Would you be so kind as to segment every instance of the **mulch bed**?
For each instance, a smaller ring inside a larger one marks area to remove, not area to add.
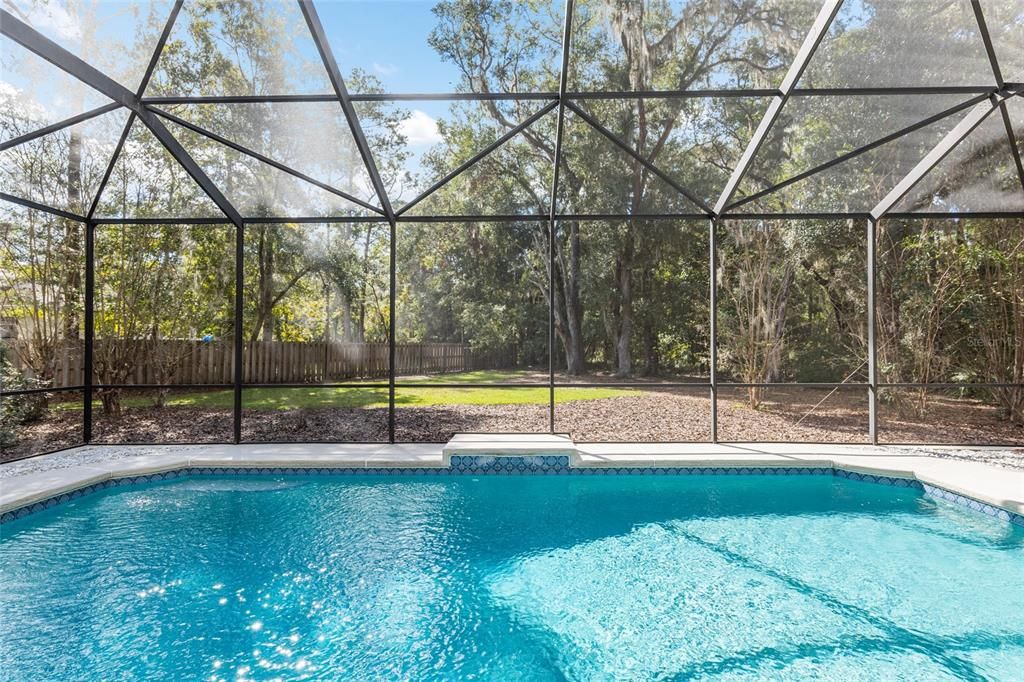
[[[929,401],[927,413],[923,418],[907,407],[880,403],[878,413],[880,441],[891,443],[902,442],[939,444],[978,443],[1024,445],[1024,426],[1016,426],[1001,417],[999,409],[975,400],[954,399],[947,397],[934,397]]]
[[[739,392],[719,396],[719,439],[725,441],[865,442],[867,429],[866,400],[860,391],[833,393],[824,404],[815,407],[829,392],[815,389],[774,388],[759,411],[746,407]],[[652,389],[630,396],[556,404],[556,431],[569,433],[578,441],[707,441],[710,437],[710,401],[704,389]],[[879,405],[880,436],[884,442],[965,442],[979,444],[1024,444],[1024,428],[1001,420],[996,408],[972,401],[937,398],[924,421],[890,405]],[[387,441],[387,409],[321,408],[288,410],[244,410],[242,438],[246,441],[315,441],[378,442]],[[396,414],[396,439],[401,442],[445,442],[456,432],[546,432],[548,428],[548,405],[448,406],[400,408]],[[128,409],[120,420],[106,419],[99,410],[95,414],[94,441],[109,443],[150,442],[230,442],[233,422],[230,411],[177,407]],[[4,450],[0,461],[81,443],[80,412],[51,411],[45,419],[22,427],[20,443]]]

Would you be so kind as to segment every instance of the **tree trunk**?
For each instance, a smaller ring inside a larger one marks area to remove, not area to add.
[[[660,371],[660,359],[657,346],[657,334],[652,320],[648,319],[643,323],[642,336],[642,340],[644,360],[643,376],[657,376]]]
[[[622,378],[632,376],[631,345],[633,318],[632,276],[633,246],[632,237],[627,235],[627,244],[621,257],[616,266],[619,292],[619,321],[617,337],[615,341],[616,363],[616,376]]]
[[[101,400],[104,416],[120,418],[122,415],[122,409],[120,399],[120,389],[106,389],[101,392]]]
[[[351,303],[348,298],[343,296],[341,301],[342,319],[342,339],[345,343],[354,341],[353,328],[352,308]]]
[[[790,292],[793,285],[795,273],[791,266],[787,266],[783,275],[781,286],[771,312],[772,319],[768,327],[770,340],[769,344],[770,350],[766,357],[765,372],[762,380],[766,383],[772,383],[780,380],[782,361],[783,341],[785,334],[785,326]]]
[[[81,273],[78,260],[81,249],[81,227],[78,222],[67,220],[65,224],[65,277],[63,297],[63,339],[77,340],[79,336],[79,311],[75,303],[80,299],[81,285]],[[69,137],[69,156],[66,176],[68,201],[73,210],[81,210],[82,191],[81,170],[82,143],[80,134],[72,128]]]
[[[565,332],[563,338],[566,359],[567,375],[578,376],[583,374],[585,370],[583,343],[582,316],[579,288],[580,266],[580,241],[578,223],[569,223],[568,252],[567,261],[560,244],[555,242],[559,253],[555,264],[562,263],[561,272],[556,271],[556,282],[561,279]]]
[[[273,303],[274,247],[273,238],[268,233],[267,228],[261,228],[259,260],[260,264],[258,301],[259,299],[259,310],[258,323],[262,327],[254,329],[254,336],[262,331],[262,341],[269,342],[273,340],[273,329],[274,325],[273,312]]]

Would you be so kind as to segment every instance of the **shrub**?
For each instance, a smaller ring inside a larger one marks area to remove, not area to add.
[[[16,443],[18,426],[41,418],[45,412],[49,396],[45,393],[4,396],[0,403],[0,446],[9,447]],[[5,344],[0,343],[0,382],[6,391],[14,391],[40,388],[44,386],[42,381],[25,377],[8,359],[8,349]]]

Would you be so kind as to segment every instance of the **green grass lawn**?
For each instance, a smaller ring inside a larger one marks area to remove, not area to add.
[[[439,388],[430,384],[481,383],[515,380],[523,375],[516,372],[476,371],[417,379],[424,386],[396,388],[396,408],[465,405],[547,404],[550,390],[545,386],[466,388]],[[374,388],[318,388],[312,386],[300,388],[256,388],[243,390],[243,406],[247,409],[281,410],[301,408],[386,408],[388,404],[388,389]],[[167,406],[230,410],[233,405],[233,392],[229,390],[213,391],[172,391],[167,400]],[[636,395],[636,389],[607,387],[562,389],[556,390],[555,398],[558,403]],[[127,393],[121,397],[124,407],[147,407],[153,404],[149,396],[133,396]],[[75,409],[76,403],[64,403],[64,409]]]
[[[397,377],[396,381],[409,383],[428,384],[444,384],[463,383],[467,384],[482,383],[491,383],[525,381],[532,375],[536,382],[538,373],[519,370],[478,370],[456,373]],[[367,380],[368,383],[386,383],[386,378]],[[546,381],[546,371],[543,377],[541,381]]]

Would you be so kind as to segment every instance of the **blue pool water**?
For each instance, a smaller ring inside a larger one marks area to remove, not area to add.
[[[608,476],[593,477],[198,477],[104,491],[3,526],[0,550],[0,679],[11,680],[207,679],[510,680],[695,679],[708,680],[1021,680],[1024,676],[1024,529],[922,496],[920,491],[820,476]]]

